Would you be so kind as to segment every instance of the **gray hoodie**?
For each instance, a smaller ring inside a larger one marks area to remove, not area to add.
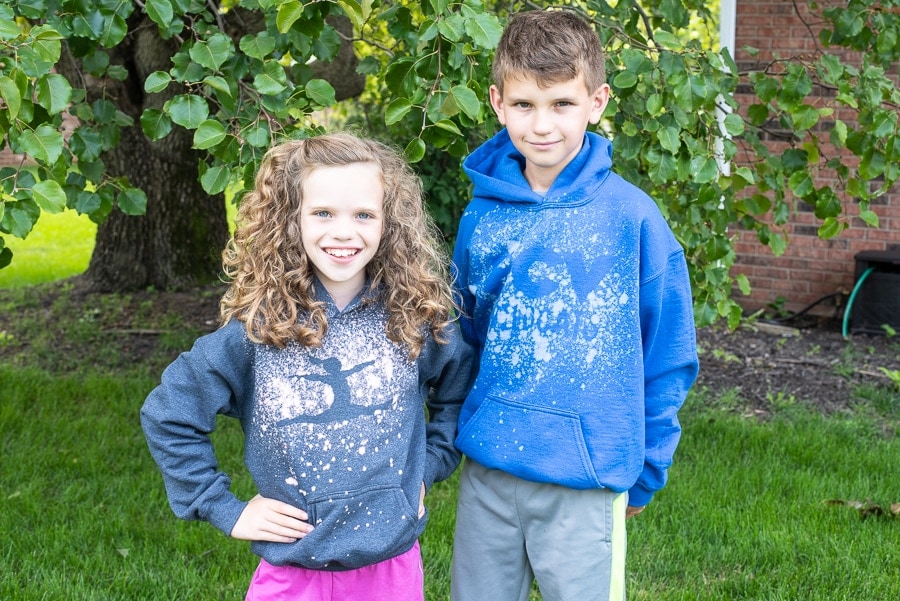
[[[407,349],[385,337],[387,312],[380,302],[364,303],[360,296],[340,312],[320,289],[320,297],[329,303],[327,333],[320,348],[290,344],[284,349],[249,342],[243,323],[235,320],[213,333],[202,337],[164,371],[161,384],[150,393],[141,410],[141,421],[152,454],[162,472],[171,508],[180,518],[206,520],[229,535],[246,504],[230,492],[230,478],[219,470],[210,439],[218,413],[240,419],[245,437],[244,461],[261,495],[305,509],[315,530],[295,543],[253,542],[253,551],[273,564],[329,570],[354,569],[394,557],[410,549],[423,531],[427,517],[418,518],[420,487],[450,477],[461,457],[453,445],[459,412],[473,375],[471,348],[461,341],[456,323],[447,328],[448,344],[439,344],[429,336],[419,358],[410,362]]]

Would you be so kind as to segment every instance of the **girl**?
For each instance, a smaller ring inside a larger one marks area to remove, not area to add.
[[[281,144],[268,151],[257,176],[255,189],[242,201],[235,233],[222,257],[230,285],[221,302],[222,328],[201,338],[165,370],[161,384],[149,394],[140,415],[151,452],[161,469],[171,507],[180,518],[206,520],[233,538],[252,541],[252,550],[262,558],[247,593],[247,600],[423,600],[422,562],[417,540],[427,519],[423,496],[434,482],[447,478],[461,460],[453,445],[460,406],[470,383],[472,358],[452,319],[454,309],[444,259],[424,209],[421,183],[401,157],[378,142],[340,133]],[[219,413],[240,419],[245,437],[244,459],[259,494],[247,502],[235,498],[227,475],[219,471],[210,438]]]

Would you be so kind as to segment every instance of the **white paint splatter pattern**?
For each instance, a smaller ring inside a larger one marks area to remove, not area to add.
[[[493,306],[494,312],[484,349],[485,359],[506,372],[506,385],[526,392],[539,386],[543,380],[586,382],[604,378],[604,367],[621,365],[625,354],[633,355],[640,341],[622,339],[620,321],[636,319],[637,276],[620,272],[623,255],[632,255],[626,264],[635,264],[635,249],[611,226],[605,211],[595,211],[589,206],[543,211],[496,209],[483,215],[472,235],[470,257],[479,262],[469,265],[469,280],[480,305]],[[504,283],[498,292],[479,289],[479,282],[500,280]]]
[[[278,479],[303,496],[320,497],[335,489],[343,493],[365,487],[380,474],[390,472],[398,482],[402,473],[395,467],[405,465],[410,452],[409,427],[404,420],[416,418],[412,411],[422,411],[421,407],[408,403],[418,395],[416,366],[408,358],[404,349],[389,341],[383,333],[384,321],[343,316],[329,323],[329,330],[322,347],[310,349],[292,345],[283,350],[267,347],[258,347],[256,363],[256,398],[251,425],[247,433],[249,447],[264,449],[258,473],[282,472]]]

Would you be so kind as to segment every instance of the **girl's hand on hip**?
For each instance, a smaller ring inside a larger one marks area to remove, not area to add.
[[[233,538],[242,540],[291,543],[304,537],[313,530],[313,526],[307,522],[308,516],[305,511],[283,502],[257,495],[249,501],[229,535]]]

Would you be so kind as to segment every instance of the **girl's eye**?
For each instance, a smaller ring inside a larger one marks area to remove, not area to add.
[[[372,215],[368,213],[360,213],[357,217],[363,220],[367,220],[372,218]]]
[[[319,210],[314,213],[315,216],[321,218],[326,218],[330,215],[328,211],[323,210]]]

